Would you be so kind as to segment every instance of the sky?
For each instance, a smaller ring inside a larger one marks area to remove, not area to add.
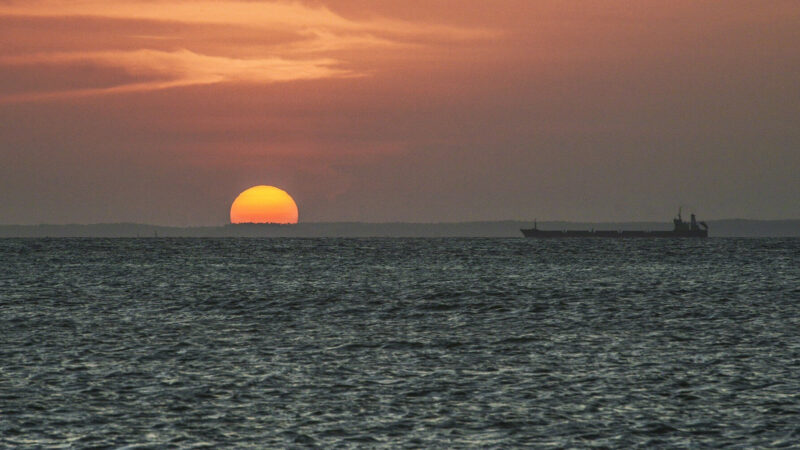
[[[435,222],[484,220],[669,221],[680,205],[704,218],[800,218],[800,1],[741,1],[427,0],[205,1],[149,0],[0,0],[0,224],[132,222],[184,226],[220,225],[228,222],[230,205],[240,192],[254,185],[274,185],[290,193],[298,203],[300,221]]]

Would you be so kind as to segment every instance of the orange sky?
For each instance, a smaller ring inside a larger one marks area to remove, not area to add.
[[[796,124],[800,111],[800,3],[792,0],[761,2],[519,0],[405,1],[342,0],[295,2],[249,1],[0,1],[0,223],[135,222],[181,225],[225,224],[231,200],[244,189],[257,184],[277,185],[295,197],[306,221],[434,221],[550,218],[582,220],[643,219],[668,220],[680,204],[691,206],[704,218],[739,217],[800,218],[800,130]]]

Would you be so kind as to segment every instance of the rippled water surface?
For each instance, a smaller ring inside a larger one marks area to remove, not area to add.
[[[0,240],[0,446],[92,446],[161,445],[462,447],[467,446],[669,446],[738,445],[747,447],[793,445],[800,441],[800,240],[761,239],[540,241],[522,239],[107,239]]]

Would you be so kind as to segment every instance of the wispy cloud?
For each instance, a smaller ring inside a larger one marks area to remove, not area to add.
[[[0,63],[7,65],[32,65],[39,64],[58,65],[76,63],[87,63],[103,66],[122,68],[135,78],[140,77],[151,81],[129,83],[118,86],[54,92],[29,93],[9,96],[3,99],[7,102],[41,100],[92,95],[156,90],[182,86],[214,84],[228,82],[270,83],[287,81],[352,76],[356,76],[354,72],[336,68],[337,61],[331,59],[289,60],[280,58],[244,59],[204,55],[183,49],[171,52],[153,50],[92,52],[50,53],[4,58],[0,58]]]
[[[236,25],[275,30],[281,28],[296,30],[332,30],[356,32],[373,32],[414,35],[424,34],[453,39],[471,39],[496,35],[493,30],[455,27],[446,25],[414,23],[377,17],[358,21],[343,17],[322,6],[313,7],[298,2],[276,1],[259,2],[235,0],[221,1],[193,1],[189,2],[126,0],[119,1],[93,0],[66,1],[62,0],[32,0],[28,2],[16,2],[0,6],[0,15],[42,17],[96,17],[177,22],[201,24],[215,24]]]
[[[130,92],[150,91],[183,86],[241,82],[254,83],[270,83],[366,75],[352,67],[352,51],[375,50],[391,51],[403,47],[420,46],[421,39],[450,40],[481,39],[491,35],[489,31],[430,24],[420,24],[381,18],[355,20],[343,17],[323,7],[314,7],[294,2],[207,1],[189,2],[125,0],[112,2],[95,0],[64,1],[60,0],[35,0],[28,2],[0,3],[0,23],[11,18],[61,20],[89,18],[110,22],[95,47],[84,39],[66,50],[62,45],[49,48],[39,40],[32,46],[37,48],[24,54],[0,55],[0,64],[12,69],[16,66],[42,65],[44,71],[77,63],[122,69],[131,76],[130,82],[122,85],[54,91],[42,89],[37,92],[10,93],[0,99],[2,103],[41,100]],[[118,20],[189,24],[196,28],[194,34],[175,39],[166,32],[162,35],[149,32],[139,35],[137,46],[132,49],[130,40],[116,49],[112,43],[123,38],[114,34],[114,22]],[[237,45],[217,45],[211,50],[203,29],[212,26],[226,26],[223,38]],[[276,42],[269,40],[277,33],[294,37]],[[360,70],[368,70],[368,64],[359,64]],[[341,52],[351,52],[345,60]],[[54,43],[60,36],[54,33]]]

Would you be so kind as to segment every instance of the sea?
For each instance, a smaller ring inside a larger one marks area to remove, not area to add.
[[[539,240],[519,238],[503,239],[244,239],[0,239],[0,448],[187,448],[204,447],[307,448],[379,448],[788,447],[800,444],[800,239],[583,239]]]

